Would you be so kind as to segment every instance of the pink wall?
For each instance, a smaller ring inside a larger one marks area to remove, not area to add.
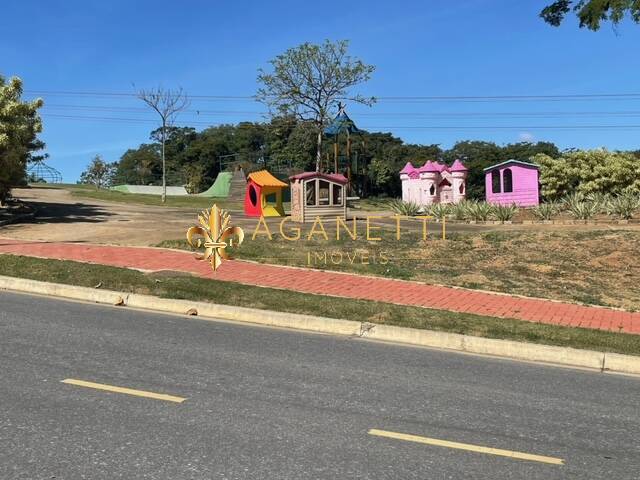
[[[485,183],[486,199],[488,203],[507,205],[515,204],[522,207],[531,206],[535,206],[539,204],[539,190],[538,169],[534,167],[523,166],[515,163],[511,164],[507,163],[499,168],[485,172]],[[504,190],[504,170],[508,168],[512,170],[513,192],[494,193],[492,191],[492,172],[496,170],[500,172],[500,176],[501,192]]]

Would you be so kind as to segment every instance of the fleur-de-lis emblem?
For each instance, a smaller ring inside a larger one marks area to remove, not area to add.
[[[227,260],[231,258],[225,249],[228,247],[238,246],[243,242],[244,236],[244,232],[242,228],[230,225],[230,216],[228,212],[214,204],[210,210],[203,210],[198,216],[200,226],[194,226],[188,229],[187,234],[187,240],[190,246],[194,248],[199,248],[204,246],[204,255],[196,257],[201,260],[208,260],[214,272],[221,264],[223,259]],[[200,236],[204,238],[204,242],[199,238],[194,241],[194,236]]]

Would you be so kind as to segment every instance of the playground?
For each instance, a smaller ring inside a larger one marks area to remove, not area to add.
[[[640,266],[628,259],[640,257],[640,225],[583,224],[485,224],[447,223],[447,241],[438,240],[440,223],[429,223],[430,240],[421,242],[422,222],[409,220],[402,223],[403,235],[399,243],[395,239],[395,220],[388,216],[370,222],[380,228],[380,235],[389,241],[369,242],[364,238],[335,240],[335,222],[325,221],[329,241],[316,236],[302,244],[284,240],[275,235],[273,242],[261,235],[251,240],[258,219],[244,216],[242,203],[221,204],[231,212],[233,223],[245,229],[247,240],[235,254],[236,258],[271,264],[307,266],[307,252],[329,253],[340,250],[343,254],[366,251],[371,258],[381,251],[391,260],[385,264],[356,261],[316,263],[315,268],[422,281],[430,283],[627,308],[640,310],[640,298],[633,282],[640,276]],[[39,188],[17,189],[14,194],[37,209],[36,218],[27,222],[4,226],[0,230],[0,236],[18,241],[63,242],[92,245],[159,246],[186,250],[185,231],[196,219],[198,212],[210,205],[211,200],[204,198],[201,205],[167,206],[129,202],[125,203],[84,197],[93,190],[70,186],[59,188]],[[278,232],[282,217],[266,217],[272,232]]]
[[[640,256],[639,200],[633,194],[587,197],[573,196],[557,202],[540,204],[539,165],[517,160],[506,160],[483,169],[486,201],[467,200],[469,169],[460,159],[447,163],[435,159],[416,166],[411,161],[395,174],[402,187],[402,199],[373,200],[359,197],[358,176],[363,172],[356,144],[360,132],[341,106],[337,115],[324,131],[333,153],[322,160],[319,171],[282,171],[278,166],[229,164],[219,173],[211,186],[200,193],[188,193],[184,186],[167,187],[167,203],[161,203],[162,187],[151,185],[118,185],[107,190],[84,185],[33,185],[29,188],[15,189],[14,194],[36,211],[32,221],[4,227],[0,233],[5,239],[42,242],[154,247],[189,250],[184,234],[200,212],[214,204],[230,212],[233,225],[244,229],[247,241],[234,254],[236,258],[259,263],[330,270],[565,301],[640,310],[640,300],[634,280],[640,276],[640,267],[628,261]]]

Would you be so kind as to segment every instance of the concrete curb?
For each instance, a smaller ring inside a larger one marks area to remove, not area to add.
[[[223,305],[188,300],[168,299],[147,295],[117,292],[10,277],[0,276],[0,289],[53,296],[85,301],[159,311],[183,315],[197,315],[212,320],[219,319],[347,336],[354,336],[375,340],[499,357],[517,360],[546,363],[574,367],[594,369],[602,371],[630,374],[640,374],[640,357],[634,356],[504,340],[492,339],[442,332],[296,314]]]

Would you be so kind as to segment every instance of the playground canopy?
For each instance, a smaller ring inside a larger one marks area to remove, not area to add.
[[[324,130],[325,135],[330,136],[335,136],[341,134],[356,134],[362,132],[357,127],[351,118],[347,115],[345,111],[344,106],[341,105],[338,114],[332,121]]]
[[[349,185],[351,181],[351,167],[352,141],[351,136],[354,134],[361,134],[362,132],[355,124],[347,114],[345,110],[345,106],[340,102],[338,114],[324,130],[324,134],[329,137],[333,137],[333,151],[334,160],[333,173],[339,173],[339,135],[346,135],[346,172]]]

